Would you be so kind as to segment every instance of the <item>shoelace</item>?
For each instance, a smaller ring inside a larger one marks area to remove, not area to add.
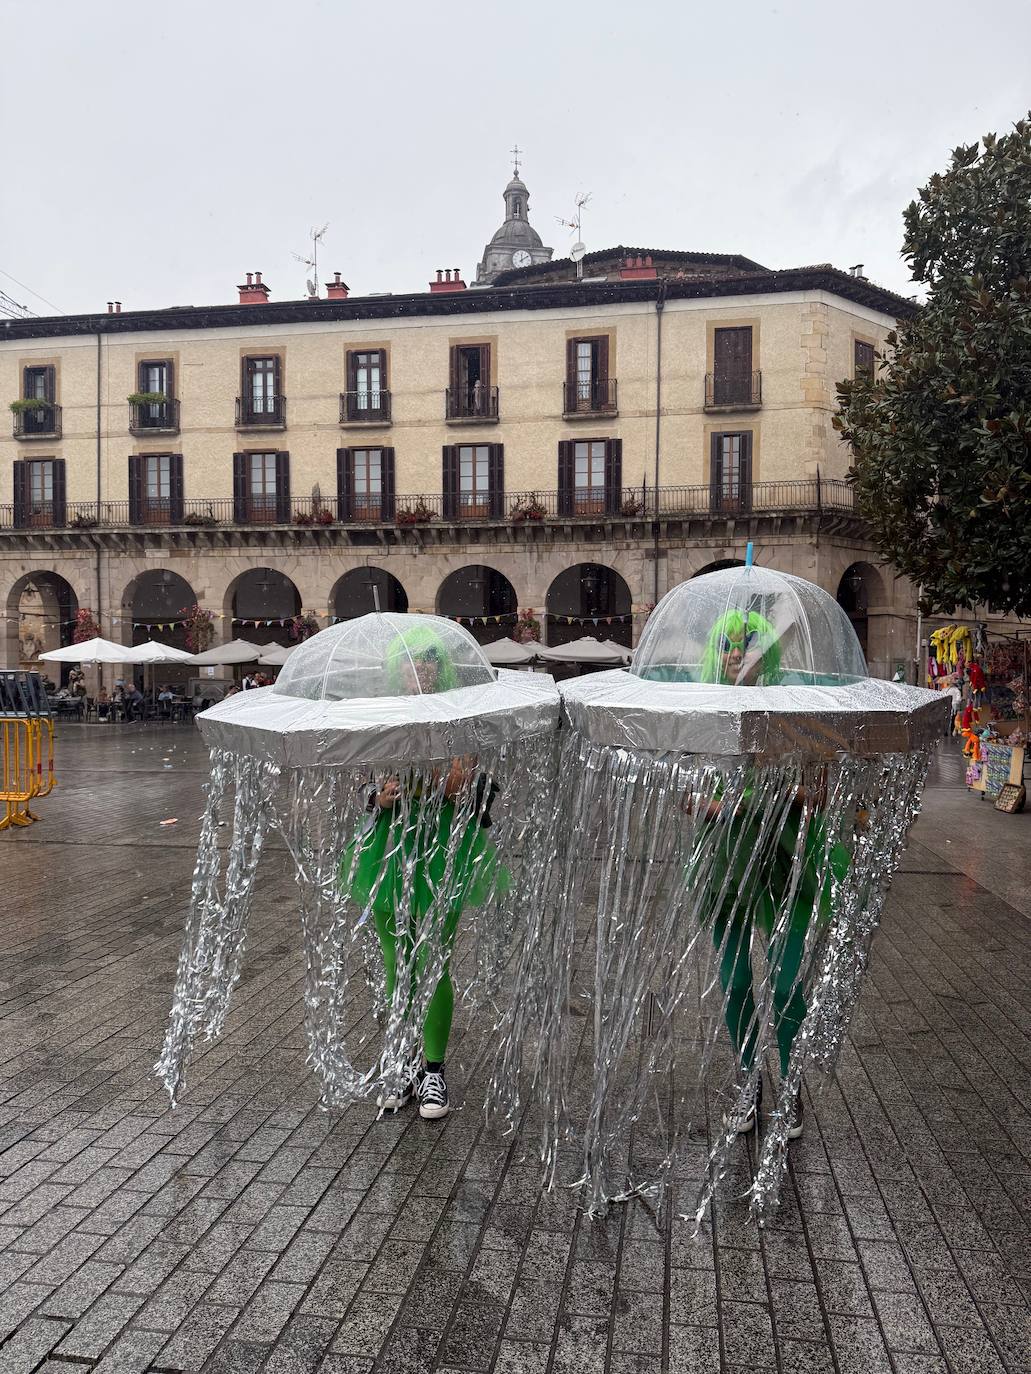
[[[432,1105],[443,1105],[447,1097],[446,1085],[442,1074],[435,1072],[427,1072],[424,1076],[420,1085],[419,1092],[420,1100],[428,1102]]]

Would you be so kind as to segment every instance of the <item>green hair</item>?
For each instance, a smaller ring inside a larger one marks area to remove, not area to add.
[[[456,689],[459,685],[458,675],[451,655],[443,639],[434,629],[425,625],[416,625],[399,633],[389,646],[386,657],[386,668],[389,682],[398,696],[403,694],[402,674],[405,663],[426,660],[435,662],[438,668],[436,693]]]
[[[701,667],[701,682],[722,683],[723,638],[742,643],[746,632],[758,634],[762,665],[756,683],[763,686],[777,685],[781,680],[780,652],[776,631],[764,617],[753,611],[746,613],[738,609],[733,609],[720,616],[712,627],[703,655]]]

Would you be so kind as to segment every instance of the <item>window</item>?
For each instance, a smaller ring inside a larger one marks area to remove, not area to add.
[[[497,388],[490,385],[490,344],[453,346],[451,350],[451,384],[447,392],[447,419],[497,419]]]
[[[567,368],[564,413],[569,414],[584,413],[591,414],[613,410],[615,406],[614,384],[609,383],[609,340],[607,336],[570,339],[567,343]]]
[[[243,392],[238,409],[238,422],[245,425],[282,425],[284,421],[284,401],[280,386],[280,360],[277,356],[245,357],[243,367]]]
[[[560,441],[558,469],[558,506],[560,514],[580,516],[617,514],[622,507],[622,445],[619,439],[595,439]]]
[[[16,437],[53,436],[60,434],[60,408],[54,404],[56,372],[52,365],[24,367],[23,371],[22,390],[22,399],[26,401],[39,401],[39,408],[16,409],[14,433]]]
[[[151,431],[178,431],[178,408],[174,396],[174,370],[171,360],[148,360],[140,362],[137,369],[137,393],[162,398],[158,400],[131,404],[130,431],[136,433]]]
[[[158,524],[181,523],[184,513],[183,486],[183,466],[181,454],[147,454],[131,456],[129,460],[129,488],[130,524]]]
[[[287,523],[290,519],[289,454],[281,451],[239,453],[234,455],[234,518],[240,523]]]
[[[473,518],[492,519],[501,518],[504,512],[504,479],[503,446],[498,444],[444,446],[443,453],[443,491],[444,517],[451,519]]]
[[[751,506],[752,431],[715,433],[711,437],[710,473],[710,505],[714,512],[736,512],[749,510]]]
[[[875,349],[873,344],[855,339],[854,348],[854,379],[866,378],[872,380],[875,373]]]
[[[343,521],[391,521],[394,515],[394,448],[346,448],[338,450],[338,466],[337,471],[339,515]]]
[[[350,351],[347,356],[348,388],[346,396],[347,404],[341,418],[350,421],[389,421],[389,393],[386,387],[386,354],[384,350]]]
[[[382,486],[382,452],[378,449],[355,449],[354,454],[354,475],[353,490],[354,512],[356,518],[378,518],[380,513]]]
[[[14,525],[19,528],[60,526],[65,524],[66,513],[65,490],[65,460],[53,458],[14,462]]]
[[[23,389],[24,399],[36,399],[48,403],[54,400],[54,391],[55,369],[51,366],[35,366],[24,368]]]
[[[139,368],[140,391],[149,394],[158,394],[168,398],[171,394],[170,376],[171,372],[171,364],[167,361],[149,361],[140,363]]]
[[[715,328],[713,350],[713,371],[706,398],[707,404],[716,406],[747,405],[758,404],[758,374],[752,375],[752,326]]]

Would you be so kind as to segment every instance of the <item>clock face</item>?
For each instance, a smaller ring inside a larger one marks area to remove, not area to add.
[[[513,253],[512,260],[512,264],[514,268],[524,268],[531,265],[532,259],[530,253],[524,249],[520,249]]]

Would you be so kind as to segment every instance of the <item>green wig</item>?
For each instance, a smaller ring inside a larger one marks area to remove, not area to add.
[[[438,668],[436,693],[456,689],[459,685],[457,672],[452,658],[443,639],[434,629],[426,625],[416,625],[400,633],[389,646],[386,657],[386,669],[389,682],[396,695],[404,695],[402,674],[406,663],[433,662]]]
[[[756,684],[766,686],[777,685],[781,680],[780,652],[776,631],[764,617],[753,611],[746,613],[738,609],[733,609],[720,616],[712,627],[703,655],[701,667],[701,681],[708,683],[723,683],[722,660],[724,653],[730,651],[724,646],[727,642],[741,646],[743,653],[747,647],[758,648],[762,662]],[[752,637],[752,644],[746,645],[746,637]]]

